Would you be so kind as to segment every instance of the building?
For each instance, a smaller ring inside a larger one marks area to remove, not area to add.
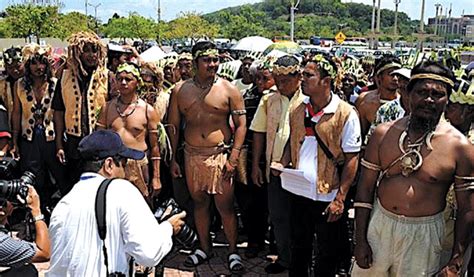
[[[428,26],[435,30],[438,36],[454,35],[458,35],[466,41],[474,42],[474,15],[465,15],[461,17],[457,18],[451,18],[441,14],[438,18],[434,17],[428,19]]]

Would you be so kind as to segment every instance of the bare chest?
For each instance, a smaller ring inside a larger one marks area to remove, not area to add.
[[[225,92],[213,87],[210,91],[191,88],[180,95],[179,102],[180,111],[185,117],[187,121],[206,120],[211,120],[215,117],[220,118],[224,116],[228,116],[230,112],[230,107],[229,100]]]

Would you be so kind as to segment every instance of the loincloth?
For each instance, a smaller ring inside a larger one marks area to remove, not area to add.
[[[210,194],[222,194],[224,185],[230,183],[231,179],[227,180],[224,180],[223,175],[225,166],[227,159],[227,152],[228,147],[223,144],[213,147],[199,147],[191,146],[185,142],[184,154],[185,152],[185,173],[188,180],[188,186],[191,193],[200,191],[204,191]]]
[[[125,168],[125,173],[126,179],[135,185],[140,191],[145,198],[149,195],[148,186],[149,175],[148,174],[148,160],[146,156],[141,160],[128,159],[127,164]]]

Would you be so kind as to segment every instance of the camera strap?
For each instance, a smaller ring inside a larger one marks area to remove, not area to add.
[[[105,240],[107,231],[106,224],[106,194],[109,184],[115,179],[105,179],[101,184],[98,189],[96,196],[95,203],[95,215],[98,228],[99,236],[103,243],[102,249],[104,256],[104,262],[106,269],[107,276],[109,276],[108,262],[108,258],[107,249],[105,245]],[[129,265],[129,276],[133,276],[133,258],[132,258]]]

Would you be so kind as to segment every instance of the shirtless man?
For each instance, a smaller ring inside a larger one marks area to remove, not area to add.
[[[139,69],[136,65],[129,63],[124,63],[117,68],[116,79],[119,85],[120,96],[107,102],[102,108],[97,125],[98,129],[111,129],[118,133],[126,146],[130,148],[146,152],[150,152],[153,165],[153,174],[151,180],[151,191],[149,188],[149,178],[148,161],[147,157],[140,161],[128,160],[125,170],[127,179],[137,187],[145,198],[156,196],[159,192],[161,188],[160,175],[160,153],[157,136],[157,128],[159,121],[159,116],[155,109],[151,105],[140,99],[137,92],[143,83],[141,78]],[[149,145],[145,142],[148,135]]]
[[[446,122],[440,120],[454,83],[454,74],[441,64],[432,61],[419,64],[412,71],[412,76],[407,88],[409,92],[411,112],[410,116],[378,126],[373,134],[361,163],[363,167],[354,205],[356,209],[356,246],[354,252],[357,264],[351,276],[431,276],[439,270],[439,262],[441,251],[441,243],[444,227],[443,213],[446,203],[446,195],[450,186],[454,181],[458,208],[453,253],[448,264],[442,271],[441,276],[456,276],[463,264],[464,253],[470,239],[471,225],[473,221],[471,191],[474,187],[474,148],[463,134]]]
[[[361,124],[361,133],[363,141],[368,132],[370,125],[376,118],[376,113],[380,106],[388,101],[396,99],[398,95],[397,92],[398,85],[397,80],[397,76],[390,73],[395,70],[401,68],[401,65],[399,59],[393,56],[385,56],[378,60],[375,67],[375,81],[378,89],[365,92],[358,97],[355,105],[359,113]]]
[[[245,137],[246,129],[246,122],[243,98],[237,88],[226,81],[216,76],[219,63],[218,52],[215,45],[210,42],[199,42],[192,49],[196,74],[194,78],[178,84],[176,90],[172,95],[169,116],[169,123],[175,128],[169,133],[174,154],[177,149],[181,120],[186,120],[186,125],[184,129],[185,147],[185,170],[188,187],[194,202],[194,210],[195,222],[200,242],[201,249],[196,249],[185,261],[185,266],[196,266],[210,258],[211,244],[209,231],[210,221],[210,201],[214,199],[217,209],[221,215],[225,234],[229,243],[229,269],[234,273],[240,273],[244,269],[236,249],[237,231],[236,217],[233,207],[233,200],[234,188],[232,182],[232,176],[238,161],[239,153]],[[181,171],[174,155],[171,164],[171,173],[174,178],[181,176]],[[232,131],[229,125],[229,118],[230,114],[235,124],[233,143],[229,158],[225,153],[228,149],[227,145],[232,142]]]

